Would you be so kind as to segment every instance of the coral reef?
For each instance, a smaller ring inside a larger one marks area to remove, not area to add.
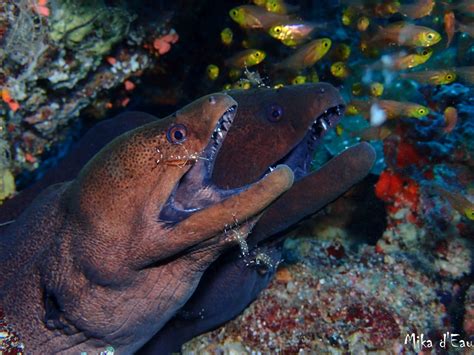
[[[156,59],[163,53],[153,47],[153,42],[170,33],[177,42],[177,35],[169,28],[169,18],[160,18],[153,22],[139,22],[137,16],[125,7],[121,1],[115,6],[108,5],[103,1],[89,1],[51,0],[44,3],[42,11],[35,0],[22,0],[3,3],[0,7],[1,48],[0,53],[0,85],[2,92],[2,101],[0,107],[0,130],[1,150],[7,152],[11,159],[2,159],[0,170],[4,181],[0,196],[7,196],[13,193],[10,176],[23,174],[41,167],[41,162],[51,149],[68,141],[78,126],[74,124],[84,109],[95,109],[100,117],[105,117],[106,111],[117,107],[125,107],[129,101],[129,93],[144,71],[156,65]],[[119,92],[116,99],[111,98],[112,89]]]
[[[305,353],[361,353],[384,350],[394,353],[401,352],[404,347],[406,352],[414,354],[416,350],[405,346],[404,341],[407,334],[424,332],[428,336],[434,337],[437,333],[446,328],[448,319],[445,307],[441,304],[435,291],[436,281],[416,270],[416,266],[404,255],[385,256],[377,253],[374,247],[366,247],[357,253],[345,251],[340,245],[329,242],[322,242],[309,238],[291,239],[286,242],[285,253],[298,263],[281,265],[274,281],[246,311],[235,320],[212,332],[202,335],[183,346],[183,353],[226,353],[230,351],[241,353],[284,353],[288,354]]]

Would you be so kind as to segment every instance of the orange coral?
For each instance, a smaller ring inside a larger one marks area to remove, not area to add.
[[[405,204],[409,204],[413,206],[416,206],[419,200],[419,188],[417,183],[413,180],[399,175],[387,170],[382,172],[375,186],[375,193],[377,197],[386,202],[393,202],[396,200],[402,200]]]
[[[47,6],[48,0],[38,0],[35,5],[34,7],[34,11],[39,15],[44,17],[48,17],[50,15],[50,11],[48,7]]]
[[[153,41],[153,48],[161,55],[162,55],[168,52],[171,48],[171,44],[175,44],[179,39],[179,35],[175,32],[171,32],[167,34],[158,38]]]
[[[395,195],[402,190],[403,186],[403,180],[397,175],[389,171],[385,171],[381,173],[378,181],[375,186],[375,192],[376,196],[382,200],[387,202],[392,200]]]
[[[14,112],[15,112],[20,108],[20,104],[12,98],[8,90],[9,89],[3,88],[1,93],[3,101],[8,104],[9,108]]]

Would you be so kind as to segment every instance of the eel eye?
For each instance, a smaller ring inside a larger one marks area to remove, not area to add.
[[[176,124],[169,128],[167,132],[167,138],[170,143],[175,144],[180,144],[184,142],[186,140],[187,130],[185,126],[181,124]]]
[[[268,117],[269,121],[273,122],[277,122],[281,120],[283,116],[283,110],[281,106],[277,105],[271,105],[268,111]]]

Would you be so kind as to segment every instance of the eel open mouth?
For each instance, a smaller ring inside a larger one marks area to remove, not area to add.
[[[175,223],[184,219],[193,213],[222,200],[227,197],[244,190],[244,188],[232,190],[221,190],[213,186],[210,179],[214,165],[215,159],[234,120],[238,107],[234,105],[227,109],[218,121],[211,135],[209,142],[197,160],[187,173],[183,176],[175,187],[167,201],[160,212],[159,219],[168,223]]]
[[[237,111],[235,106],[227,110],[219,120],[211,136],[210,141],[204,150],[201,156],[181,179],[176,186],[160,212],[159,219],[166,223],[176,223],[183,220],[193,213],[241,192],[247,189],[250,185],[240,187],[232,189],[222,189],[213,184],[211,179],[216,157],[231,126]],[[278,165],[284,164],[289,166],[295,174],[295,180],[303,177],[310,173],[310,169],[313,153],[316,147],[328,130],[335,127],[344,113],[345,106],[342,103],[328,108],[313,121],[301,141],[283,157],[270,166],[261,177],[261,179]]]
[[[319,144],[326,133],[337,125],[344,113],[346,107],[342,104],[340,104],[327,109],[313,121],[306,134],[302,140],[287,154],[269,167],[265,174],[272,170],[276,166],[282,164],[288,165],[293,170],[296,181],[310,173],[311,163],[313,158],[313,154],[318,144]]]

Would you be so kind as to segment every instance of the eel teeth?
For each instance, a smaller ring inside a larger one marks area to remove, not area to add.
[[[219,120],[212,134],[213,143],[214,147],[218,147],[223,141],[227,132],[231,126],[235,116],[236,106],[232,106],[227,110]]]
[[[324,111],[321,115],[316,118],[311,127],[311,133],[312,131],[311,139],[314,141],[322,137],[322,135],[332,127],[334,123],[343,113],[343,105],[337,105],[339,106],[332,107]]]

